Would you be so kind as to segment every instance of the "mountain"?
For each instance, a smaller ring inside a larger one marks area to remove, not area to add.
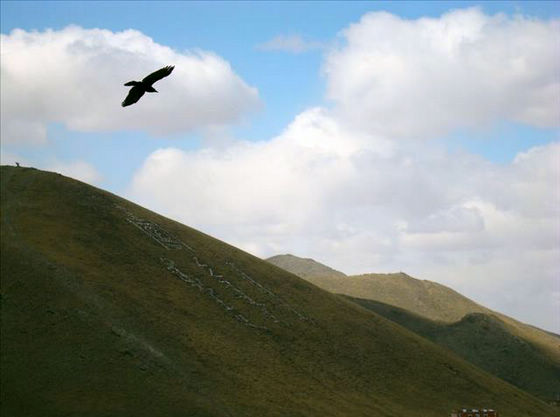
[[[460,406],[488,406],[515,417],[557,416],[557,410],[533,396],[473,366],[450,352],[369,310],[323,290],[279,268],[202,233],[161,216],[111,194],[60,175],[27,168],[1,167],[1,337],[1,415],[6,416],[373,416],[441,416]]]
[[[311,259],[305,259],[290,255],[278,255],[266,260],[297,275],[330,292],[347,295],[351,297],[374,300],[391,305],[400,307],[433,320],[439,320],[450,322],[460,320],[464,315],[475,312],[487,312],[488,310],[449,288],[435,282],[418,280],[402,272],[389,274],[367,274],[355,276],[347,276],[340,272],[336,275],[331,273],[322,274],[322,271],[333,271],[330,267],[317,262]]]
[[[293,272],[322,288],[334,293],[345,295],[348,299],[397,323],[439,345],[449,349],[475,365],[547,401],[553,400],[560,392],[560,337],[517,321],[480,305],[449,288],[437,283],[413,278],[404,273],[382,274],[366,274],[341,278],[330,276],[305,276],[293,268]],[[274,264],[281,265],[281,260],[274,256]]]
[[[345,274],[313,260],[309,258],[300,258],[290,254],[278,255],[265,260],[283,269],[301,277],[307,279],[318,277],[322,278],[326,277],[343,278],[347,276]]]
[[[375,301],[348,297],[353,301],[399,324],[437,344],[453,351],[466,360],[514,385],[547,401],[553,401],[560,392],[560,363],[547,355],[545,351],[527,339],[515,334],[501,318],[495,314],[473,313],[466,314],[462,319],[454,323],[444,323],[440,321],[433,321],[400,308]]]

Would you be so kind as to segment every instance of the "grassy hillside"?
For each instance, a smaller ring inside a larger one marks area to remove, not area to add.
[[[522,323],[501,314],[491,311],[445,286],[432,282],[413,278],[404,273],[384,274],[368,274],[341,278],[327,275],[304,275],[296,268],[291,268],[292,272],[331,292],[346,295],[354,301],[438,344],[450,349],[468,361],[503,379],[544,399],[553,400],[560,391],[560,337]],[[280,257],[274,257],[274,264],[283,264]],[[292,259],[290,265],[297,266],[297,262]]]
[[[504,417],[555,416],[556,410],[532,396],[496,378],[379,315],[325,291],[289,273],[208,236],[110,194],[62,176],[32,169],[1,167],[1,396],[3,416],[406,416],[437,417],[460,405],[496,407]]]
[[[494,314],[473,313],[465,315],[461,320],[451,324],[430,320],[403,309],[375,301],[362,299],[350,298],[351,300],[396,322],[422,336],[434,342],[451,350],[470,362],[491,373],[515,385],[548,401],[554,400],[560,391],[560,364],[550,360],[541,349],[536,348],[533,344],[522,338],[513,334],[504,321]]]
[[[311,259],[305,259],[290,255],[277,255],[266,260],[297,275],[330,292],[347,295],[351,297],[374,300],[400,307],[433,320],[439,320],[449,322],[460,320],[464,315],[475,312],[487,312],[488,310],[447,287],[434,282],[415,279],[402,272],[390,274],[367,274],[356,276],[347,276]]]

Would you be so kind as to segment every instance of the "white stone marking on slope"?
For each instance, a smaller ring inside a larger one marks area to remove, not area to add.
[[[186,249],[194,253],[194,249],[189,246],[183,242],[181,240],[181,243],[185,249]]]
[[[278,323],[279,321],[268,309],[265,304],[257,302],[245,293],[239,288],[233,284],[229,281],[224,279],[222,275],[214,275],[213,270],[205,263],[201,263],[197,256],[193,256],[193,259],[198,267],[203,268],[207,268],[209,275],[213,278],[219,283],[228,288],[235,293],[235,297],[243,300],[250,305],[255,306],[260,309],[264,316],[270,319],[275,323]]]
[[[153,222],[139,218],[122,206],[115,204],[115,206],[124,212],[126,216],[126,221],[130,223],[139,229],[167,250],[176,249],[185,249],[196,255],[195,250],[191,247],[177,238],[157,224]],[[207,264],[201,262],[197,256],[191,257],[199,268],[205,268],[210,277],[214,278],[217,282],[233,291],[236,298],[241,299],[248,304],[259,308],[265,317],[274,321],[274,323],[280,322],[268,309],[265,303],[259,303],[245,293],[239,288],[227,280],[223,279],[223,275],[214,273],[214,269]],[[167,264],[167,269],[184,282],[196,287],[202,292],[207,294],[220,304],[229,312],[235,309],[227,304],[217,296],[212,288],[204,286],[200,280],[196,278],[191,278],[175,267],[173,261],[167,260],[164,262],[172,262]],[[272,292],[250,277],[238,268],[231,262],[225,262],[231,267],[244,279],[270,296],[274,298],[280,299],[277,295]],[[285,303],[281,305],[286,307],[302,319],[308,319]],[[251,327],[266,329],[265,327],[256,326],[251,323]]]
[[[225,302],[218,296],[216,294],[214,289],[210,287],[206,287],[198,278],[191,278],[186,274],[182,272],[179,268],[177,268],[172,260],[162,257],[160,260],[172,274],[188,284],[197,288],[202,292],[209,296],[225,310],[229,313],[232,313],[235,319],[243,324],[253,328],[268,331],[269,329],[265,327],[256,325],[252,323],[244,316],[238,312],[235,315],[235,308]]]
[[[208,266],[209,265],[200,263],[198,257],[194,256],[193,255],[193,259],[197,265],[199,267],[203,268]]]
[[[298,311],[291,306],[287,303],[279,296],[275,293],[268,289],[252,278],[247,274],[239,268],[238,268],[232,261],[225,262],[233,269],[242,277],[263,291],[279,301],[281,306],[284,307],[297,316],[300,320],[307,321],[314,321]]]
[[[118,208],[124,212],[126,216],[126,221],[132,224],[168,250],[173,249],[181,249],[184,247],[192,251],[190,247],[157,224],[153,222],[139,218],[122,206],[114,204],[116,208]]]

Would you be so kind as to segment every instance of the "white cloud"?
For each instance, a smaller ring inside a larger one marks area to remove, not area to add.
[[[404,270],[421,278],[436,280],[456,288],[491,307],[550,329],[555,326],[545,309],[530,313],[516,304],[525,298],[528,287],[535,299],[553,304],[551,282],[560,274],[559,253],[559,194],[550,191],[560,186],[555,160],[560,160],[560,143],[537,147],[521,154],[510,165],[497,165],[470,154],[450,154],[431,145],[416,146],[415,142],[397,146],[384,139],[348,130],[325,110],[317,108],[301,113],[282,134],[270,141],[257,143],[238,142],[226,147],[185,152],[174,148],[161,149],[153,153],[135,175],[129,194],[136,201],[263,257],[288,252],[311,257],[349,273],[378,272]],[[491,297],[483,285],[490,281]]]
[[[48,171],[56,172],[75,179],[94,185],[99,184],[103,178],[97,169],[91,164],[82,160],[64,161],[52,160],[48,162],[32,161],[15,153],[2,150],[0,153],[0,164],[13,166],[19,163],[21,167],[33,167]]]
[[[323,69],[328,79],[328,97],[335,102],[339,115],[351,124],[378,134],[385,134],[395,137],[427,137],[443,134],[455,128],[468,127],[482,127],[498,120],[509,120],[541,127],[558,126],[560,100],[560,23],[558,19],[546,21],[520,16],[509,17],[501,14],[490,16],[475,8],[449,12],[438,18],[422,18],[415,20],[406,20],[384,12],[368,13],[341,33],[345,44],[328,55]]]
[[[312,50],[322,49],[326,46],[322,43],[317,41],[306,40],[299,35],[278,35],[272,39],[257,46],[257,49],[268,51],[280,51],[298,54]]]
[[[100,183],[102,179],[102,175],[98,172],[94,166],[84,161],[78,161],[64,162],[56,162],[45,165],[44,169],[48,171],[52,171],[93,185]]]
[[[2,143],[26,142],[38,143],[46,141],[46,127],[49,122],[62,122],[70,129],[81,131],[99,131],[128,129],[147,130],[156,135],[162,135],[194,129],[227,125],[235,122],[260,105],[256,88],[248,86],[232,69],[229,63],[213,53],[199,50],[179,52],[155,42],[147,36],[135,30],[116,32],[71,26],[58,31],[28,32],[17,29],[7,35],[1,34],[1,73]],[[130,88],[122,86],[127,81],[141,79],[151,72],[165,65],[175,65],[175,71],[156,85],[159,94],[147,94],[135,105],[125,108],[119,106]]]
[[[30,166],[30,161],[26,158],[24,158],[19,155],[12,152],[8,152],[3,150],[0,150],[0,165],[16,165],[16,162],[20,164],[20,166]]]
[[[344,172],[351,168],[346,157],[358,149],[363,138],[348,137],[321,109],[311,109],[298,116],[281,136],[270,141],[257,143],[237,142],[226,148],[201,150],[196,152],[185,152],[172,148],[158,150],[150,156],[135,177],[132,195],[141,199],[145,197],[158,202],[167,213],[189,219],[192,224],[219,225],[226,228],[228,224],[241,224],[245,225],[267,223],[267,228],[281,233],[293,226],[302,227],[309,221],[308,214],[312,207],[319,208],[326,202],[325,185],[329,188],[351,172]],[[388,152],[389,146],[385,141],[379,141],[379,152]],[[201,194],[195,199],[188,197],[189,188]],[[338,179],[330,176],[337,172]]]
[[[137,202],[260,256],[289,252],[319,260],[346,273],[405,271],[417,277],[442,282],[495,309],[552,330],[560,331],[549,312],[558,306],[558,281],[560,260],[560,142],[521,152],[511,164],[494,164],[470,153],[450,154],[431,142],[391,140],[400,137],[429,137],[462,126],[482,126],[505,118],[544,127],[557,123],[558,95],[558,23],[520,17],[487,16],[475,8],[449,13],[438,19],[405,20],[383,13],[369,14],[344,32],[346,44],[328,54],[325,66],[329,97],[335,101],[334,109],[314,108],[300,113],[281,135],[265,142],[240,142],[224,136],[223,125],[235,121],[258,103],[257,93],[236,76],[223,59],[201,51],[181,54],[157,44],[137,31],[114,32],[74,28],[41,33],[15,32],[2,38],[2,86],[2,123],[2,141],[9,132],[11,140],[44,140],[46,122],[59,121],[76,130],[141,128],[160,134],[205,126],[211,147],[189,151],[166,147],[153,152],[136,172],[128,194]],[[126,90],[121,83],[173,62],[177,69],[157,87],[161,94],[146,97],[127,110],[119,107]],[[49,167],[96,182],[99,178],[92,166]]]
[[[450,233],[471,232],[477,232],[484,229],[484,221],[480,211],[476,207],[472,207],[467,205],[459,205],[446,208],[443,210],[433,213],[426,217],[407,226],[406,231],[413,234],[422,233],[432,234],[442,231]]]

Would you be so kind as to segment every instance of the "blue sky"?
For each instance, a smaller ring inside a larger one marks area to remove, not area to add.
[[[347,273],[403,271],[420,278],[441,282],[488,306],[549,330],[560,331],[560,244],[559,102],[559,2],[318,2],[205,2],[1,1],[2,60],[2,164],[18,162],[70,175],[125,197],[260,256],[289,253],[318,260]],[[136,105],[122,109],[120,103],[127,93],[126,80],[139,79],[163,65],[177,65],[174,72],[156,85],[160,94],[144,96]]]
[[[301,54],[262,51],[257,46],[280,34],[295,35],[327,45],[340,42],[339,32],[369,11],[384,10],[406,18],[438,16],[452,9],[476,6],[489,13],[523,13],[537,17],[549,18],[560,15],[558,2],[404,2],[218,2],[213,2],[51,1],[2,1],[1,30],[5,34],[16,28],[29,30],[61,29],[69,25],[78,25],[84,28],[101,28],[118,31],[134,28],[149,36],[156,42],[181,50],[198,48],[215,52],[227,60],[242,78],[259,89],[263,108],[249,116],[244,123],[232,126],[232,134],[238,138],[252,140],[267,140],[279,134],[296,115],[308,107],[329,104],[325,97],[325,80],[321,72],[323,49],[317,49]],[[78,157],[92,163],[104,175],[103,185],[116,192],[124,192],[134,170],[154,148],[168,145],[189,149],[200,145],[200,136],[192,132],[185,135],[178,141],[175,137],[168,142],[159,139],[155,144],[148,134],[119,132],[120,147],[127,150],[126,161],[114,153],[115,133],[84,134],[69,131],[53,122],[49,127],[50,144],[47,148],[18,148],[19,154],[32,160],[54,158],[68,160]],[[558,139],[554,130],[502,123],[489,129],[457,131],[442,140],[451,149],[466,149],[498,162],[508,162],[521,150]],[[510,137],[507,141],[498,140],[506,134]],[[4,147],[13,152],[13,147]]]

